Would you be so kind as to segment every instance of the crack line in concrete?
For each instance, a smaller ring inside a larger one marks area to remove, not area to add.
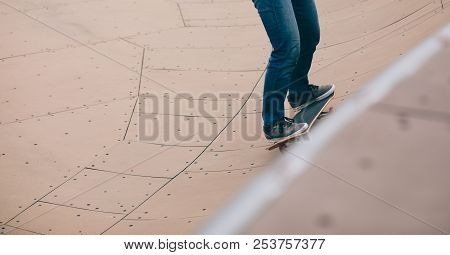
[[[181,145],[180,143],[174,144],[167,144],[151,142],[147,142],[140,140],[136,141],[130,140],[130,142],[139,143],[150,144],[154,145],[158,145],[166,147],[176,147],[193,148],[203,148],[208,146],[206,145]]]
[[[183,13],[181,9],[180,4],[177,2],[176,4],[180,14],[184,27],[188,27],[186,24],[185,19],[183,15]]]
[[[102,172],[104,172],[116,174],[131,176],[138,177],[151,178],[153,178],[158,179],[156,178],[163,179],[171,179],[170,177],[156,176],[141,175],[128,173],[122,173],[114,171],[101,169],[89,167],[86,167],[85,169]]]
[[[55,115],[72,111],[76,111],[85,109],[89,109],[91,107],[95,107],[101,105],[108,104],[128,99],[132,99],[136,96],[128,96],[126,97],[125,97],[114,99],[107,101],[86,105],[76,107],[62,110],[53,112],[49,112],[44,114],[37,115],[30,117],[2,123],[3,122],[0,122],[0,126],[2,126],[16,123],[20,123],[24,121],[33,120],[33,119],[49,117],[49,116],[53,117]]]
[[[85,208],[73,206],[57,203],[45,201],[46,200],[41,200],[38,202],[42,203],[54,205],[58,207],[66,207],[71,208],[88,211],[93,212],[97,212],[109,214],[114,214],[123,215],[123,213],[114,212],[98,210]]]
[[[138,103],[141,91],[142,76],[144,63],[145,59],[145,48],[143,48],[142,55],[141,63],[139,80],[137,92],[137,96],[131,113],[130,118],[123,137],[122,141],[124,141],[125,140],[128,133],[129,128],[133,118],[137,103]]]
[[[173,180],[178,176],[184,172],[188,168],[199,158],[200,158],[207,149],[220,135],[231,123],[244,107],[254,92],[258,84],[262,78],[264,74],[264,72],[262,72],[262,73],[255,83],[251,92],[244,103],[241,107],[240,109],[234,116],[212,141],[207,145],[201,153],[197,156],[181,171],[177,174],[170,180],[164,184],[151,195],[139,204],[124,216],[115,223],[106,229],[101,233],[102,235],[115,226],[127,217],[156,194],[158,192],[164,188],[166,186]]]
[[[410,24],[426,16],[431,13],[433,13],[437,10],[435,9],[432,10],[418,17],[398,28],[391,31],[386,34],[379,37],[365,44],[357,49],[352,51],[338,59],[337,59],[330,63],[322,67],[310,74],[310,75],[314,75],[328,67],[333,65],[360,51],[368,46],[372,45],[373,44],[378,41],[387,37]],[[428,18],[431,18],[437,14],[435,14]]]
[[[15,230],[20,230],[32,233],[39,235],[44,235],[44,234],[37,232],[29,230],[26,229],[13,226],[11,225],[5,224],[2,226],[6,226],[14,229],[10,231],[8,231],[2,234],[6,234],[11,232]]]
[[[99,55],[104,57],[121,66],[134,73],[139,74],[139,73],[126,65],[105,54],[90,46],[90,45],[83,42],[63,32],[58,30],[34,17],[16,8],[2,1],[0,1],[0,3],[13,9],[25,16],[52,30],[77,43],[94,52]],[[177,92],[168,87],[163,84],[156,81],[149,77],[145,76],[143,76],[152,81],[156,84],[174,93],[178,93]]]
[[[84,168],[83,168],[73,176],[62,183],[36,201],[26,208],[21,212],[5,223],[6,224],[8,223],[21,214],[37,203],[43,201],[40,201],[55,190],[74,178],[74,177],[86,169]],[[122,173],[116,173],[115,175],[97,184],[86,190],[67,200],[62,203],[66,203],[73,200],[86,193],[102,185],[121,175]],[[58,206],[56,207],[51,209],[33,218],[26,222],[22,223],[19,227],[24,225],[36,219],[45,215],[58,208]],[[148,159],[145,160],[148,160],[155,157],[164,152],[171,149],[172,148],[169,148],[164,150],[157,153]],[[132,168],[129,168],[125,170],[124,169],[123,173],[127,171],[131,169]],[[119,143],[113,146],[114,147],[121,143]],[[149,197],[153,196],[153,192]],[[94,162],[95,160],[91,161]]]

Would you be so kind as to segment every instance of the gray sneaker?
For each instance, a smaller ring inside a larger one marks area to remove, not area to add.
[[[296,111],[300,111],[313,103],[324,99],[332,94],[335,90],[335,86],[333,84],[329,85],[323,85],[321,86],[309,85],[308,88],[299,95],[293,93],[289,93],[287,97],[288,101],[292,108]]]
[[[293,135],[303,133],[308,128],[308,124],[304,123],[295,123],[294,119],[286,118],[285,116],[285,118],[270,125],[264,125],[263,130],[265,134],[266,139],[276,141],[277,139],[286,138]]]

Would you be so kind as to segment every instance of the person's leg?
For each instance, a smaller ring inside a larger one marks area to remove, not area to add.
[[[298,96],[302,91],[306,90],[308,85],[309,85],[308,74],[310,70],[314,53],[320,40],[320,28],[316,6],[314,0],[291,0],[297,23],[300,36],[301,47],[300,52],[300,56],[296,66],[293,72],[292,79],[289,89],[288,101],[291,96]]]
[[[265,79],[263,101],[263,119],[265,125],[270,125],[284,118],[284,103],[289,85],[292,78],[292,73],[295,68],[300,55],[300,38],[295,15],[291,0],[253,0],[254,4],[260,16],[273,48],[273,50],[270,56]]]

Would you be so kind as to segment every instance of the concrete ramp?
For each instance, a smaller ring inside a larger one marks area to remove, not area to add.
[[[450,74],[447,70],[449,56],[450,24],[416,48],[340,106],[339,111],[317,126],[310,134],[308,140],[291,147],[237,196],[234,202],[229,205],[204,229],[203,233],[299,234],[448,234],[450,223],[448,216],[450,211],[448,167],[450,163],[446,155],[449,148],[449,103],[450,89],[449,84]]]
[[[264,213],[247,231],[254,234],[284,234],[288,233],[297,234],[448,234],[450,230],[450,175],[449,171],[450,161],[447,156],[450,146],[450,73],[447,66],[450,59],[450,50],[448,46],[418,72],[404,81],[387,97],[370,108],[344,128],[317,156],[315,160],[307,162],[311,165],[272,208]],[[447,41],[447,46],[450,39],[450,32]]]
[[[281,153],[265,151],[267,144],[261,133],[261,101],[264,71],[271,48],[252,1],[114,0],[71,1],[63,0],[36,1],[26,0],[0,0],[0,9],[0,36],[0,234],[192,234],[220,210],[251,179],[263,171]],[[337,87],[336,105],[343,102],[391,63],[450,20],[449,1],[413,0],[409,1],[387,0],[354,1],[317,0],[322,28],[322,40],[315,58],[311,80],[316,83],[334,82]],[[416,125],[437,130],[429,140],[438,139],[439,130],[445,132],[441,124],[420,119],[410,120],[402,115],[400,125],[406,125],[414,135]],[[392,101],[373,110],[373,114],[390,119],[385,112],[394,112],[391,128],[395,131],[398,107],[412,107],[406,100],[404,105],[392,107]],[[333,227],[335,217],[325,213],[320,220]],[[372,166],[368,155],[354,155],[363,158],[360,164]],[[355,126],[362,138],[366,135],[364,126]],[[261,229],[253,228],[250,232],[267,232],[262,223]],[[363,152],[369,153],[375,148],[364,148]],[[432,222],[442,230],[441,222]]]

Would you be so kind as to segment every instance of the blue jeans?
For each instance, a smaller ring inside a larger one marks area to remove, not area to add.
[[[263,101],[263,115],[264,124],[268,125],[284,118],[284,103],[287,93],[292,94],[300,94],[309,85],[308,74],[311,67],[313,56],[320,39],[320,29],[317,12],[314,0],[252,0],[260,16],[273,48],[269,60],[265,77]]]

